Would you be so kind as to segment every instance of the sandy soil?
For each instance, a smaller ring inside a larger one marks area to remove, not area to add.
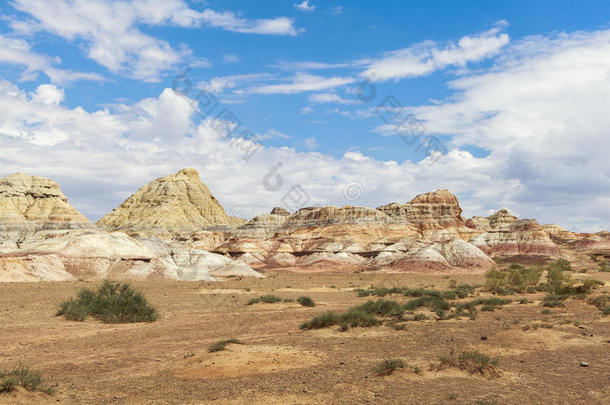
[[[160,311],[161,320],[150,324],[105,325],[94,320],[71,322],[55,316],[58,303],[74,295],[78,289],[96,283],[66,282],[0,284],[0,368],[25,364],[43,372],[48,380],[58,385],[53,396],[20,390],[10,395],[0,395],[0,403],[203,404],[264,404],[458,403],[473,404],[478,400],[495,401],[500,404],[543,403],[547,404],[608,403],[610,396],[610,320],[586,302],[570,299],[564,308],[554,308],[545,316],[539,303],[510,304],[494,312],[480,312],[476,320],[427,321],[409,322],[402,332],[386,326],[338,331],[336,327],[313,331],[300,331],[299,324],[326,310],[340,310],[368,300],[356,297],[353,289],[372,285],[447,288],[450,279],[441,275],[345,273],[325,274],[271,273],[264,279],[229,280],[221,283],[156,281],[134,282]],[[500,378],[490,379],[451,369],[431,372],[430,366],[452,349],[479,351],[499,359]],[[249,299],[269,292],[291,300],[305,294],[319,304],[312,309],[289,303],[245,305]],[[377,377],[372,370],[377,363],[387,358],[401,358],[410,366],[386,377]],[[238,338],[244,345],[228,345],[226,351],[208,353],[206,348],[216,340]],[[482,284],[482,276],[451,275],[459,282]],[[582,276],[605,280],[610,286],[610,274],[587,274]],[[542,294],[525,295],[531,301],[541,300]],[[543,322],[553,328],[532,327]],[[584,360],[590,367],[580,367]]]

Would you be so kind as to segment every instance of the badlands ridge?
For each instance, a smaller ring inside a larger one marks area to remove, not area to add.
[[[425,272],[470,273],[483,272],[496,266],[496,261],[541,262],[562,257],[584,261],[591,253],[610,257],[610,233],[584,234],[573,233],[556,225],[539,225],[535,219],[519,219],[503,209],[488,217],[463,218],[457,197],[445,189],[419,195],[406,203],[393,203],[376,208],[356,207],[306,207],[292,213],[280,207],[250,220],[228,216],[219,201],[201,181],[196,169],[184,169],[175,174],[158,179],[142,187],[118,207],[94,224],[71,206],[58,184],[48,179],[22,174],[14,174],[0,179],[0,282],[55,280],[89,280],[107,277],[120,278],[161,278],[187,280],[216,280],[232,276],[261,277],[266,270],[302,272],[341,271]]]

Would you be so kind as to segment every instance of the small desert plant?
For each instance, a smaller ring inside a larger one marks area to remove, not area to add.
[[[315,307],[315,303],[314,302],[310,297],[306,296],[302,296],[297,299],[297,302],[303,306],[310,307]]]
[[[447,399],[450,400],[456,400],[458,397],[459,396],[455,393],[450,393],[447,395]]]
[[[222,340],[221,340],[209,346],[208,351],[210,353],[226,350],[225,349],[228,344],[243,344],[242,342],[237,339],[233,338],[230,339]]]
[[[252,305],[258,303],[275,303],[280,302],[283,300],[279,297],[274,295],[261,295],[260,297],[254,298],[249,301],[248,301],[247,305]]]
[[[374,372],[379,376],[387,376],[392,374],[396,370],[400,368],[404,368],[405,366],[404,361],[400,359],[387,359],[379,364],[374,368]]]
[[[151,322],[158,319],[158,313],[147,301],[145,297],[138,291],[134,289],[127,283],[116,282],[108,280],[104,280],[103,284],[95,291],[86,288],[82,289],[77,293],[77,297],[61,303],[57,316],[63,316],[67,319],[71,320],[82,321],[89,315],[106,323],[118,323]]]
[[[479,374],[484,376],[497,377],[499,374],[496,368],[497,360],[490,357],[477,351],[466,351],[456,356],[454,350],[451,350],[449,356],[443,356],[439,357],[440,363],[436,368],[440,370],[446,368],[451,367],[460,369],[466,371],[471,374]]]
[[[610,272],[610,268],[607,263],[606,261],[602,261],[604,262],[600,262],[598,266],[599,266],[599,269],[597,269],[601,272]]]
[[[549,310],[551,309],[546,308],[548,309],[543,309],[541,312],[541,314],[547,315],[553,313]]]
[[[589,303],[595,306],[605,315],[610,315],[610,299],[608,295],[600,295],[590,300],[589,299]]]
[[[20,386],[29,391],[39,391],[48,394],[52,394],[54,390],[53,386],[47,384],[40,372],[30,370],[29,367],[23,366],[19,366],[14,369],[10,370],[5,369],[0,371],[0,393],[6,393],[14,391],[17,386]]]
[[[495,294],[504,295],[511,294],[515,292],[526,292],[537,285],[542,274],[543,270],[539,267],[527,268],[521,265],[512,263],[507,270],[503,270],[491,269],[486,275],[486,289]]]

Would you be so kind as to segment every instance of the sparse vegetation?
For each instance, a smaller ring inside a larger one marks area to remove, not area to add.
[[[610,267],[606,261],[603,261],[598,264],[598,271],[603,272],[610,272]]]
[[[61,303],[57,316],[63,316],[69,320],[82,321],[91,316],[105,323],[120,323],[151,322],[158,319],[158,313],[147,301],[143,295],[126,283],[105,280],[96,291],[84,288],[79,291],[76,298]]]
[[[301,324],[300,329],[317,329],[341,324],[341,330],[345,330],[349,327],[363,326],[368,327],[382,324],[383,320],[376,317],[393,319],[391,325],[394,329],[404,329],[404,327],[395,324],[402,321],[419,321],[429,319],[424,313],[419,313],[411,317],[404,317],[406,310],[410,313],[419,308],[425,307],[430,309],[437,315],[439,320],[444,320],[458,318],[465,316],[475,319],[478,311],[476,307],[482,305],[482,311],[493,311],[511,302],[511,300],[494,297],[476,299],[469,302],[461,303],[444,299],[438,291],[426,290],[428,294],[401,304],[395,301],[381,299],[377,301],[368,301],[361,305],[349,308],[345,313],[336,313],[332,311],[314,317],[311,321]],[[429,294],[435,292],[440,294]]]
[[[221,351],[225,350],[226,346],[230,344],[243,344],[242,342],[237,339],[233,338],[230,339],[222,340],[221,340],[209,346],[208,351],[210,353]]]
[[[251,305],[259,303],[275,303],[280,302],[283,300],[279,297],[274,295],[262,295],[260,296],[252,299],[248,301],[247,305]]]
[[[379,376],[386,376],[391,375],[395,371],[400,368],[404,368],[405,364],[403,360],[399,359],[387,359],[379,364],[374,368],[374,372]]]
[[[485,286],[487,290],[495,294],[502,295],[508,295],[517,292],[526,292],[537,286],[544,269],[539,267],[527,268],[521,265],[513,263],[506,270],[490,269],[486,275],[486,282]]]
[[[499,374],[496,368],[497,360],[490,357],[477,351],[466,351],[456,356],[453,348],[448,356],[443,356],[439,357],[440,363],[435,369],[439,370],[451,367],[460,369],[466,371],[471,374],[479,374],[483,376],[494,377],[498,377]]]
[[[600,295],[589,300],[589,303],[595,306],[605,315],[610,315],[610,297],[606,294],[602,295]]]
[[[53,394],[55,390],[53,386],[46,383],[41,373],[36,371],[30,370],[29,367],[22,365],[10,370],[5,369],[0,371],[0,393],[8,393],[14,391],[19,385],[29,391],[39,391],[48,394]]]
[[[310,297],[306,296],[302,296],[297,299],[297,302],[303,306],[308,307],[315,307],[315,303],[314,302]]]

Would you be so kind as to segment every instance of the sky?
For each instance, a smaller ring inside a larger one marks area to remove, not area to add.
[[[406,202],[421,193],[447,188],[459,197],[464,217],[490,214],[503,207],[523,218],[533,218],[585,233],[609,229],[610,217],[610,3],[606,1],[419,1],[157,0],[1,0],[0,15],[0,176],[21,172],[56,180],[73,205],[95,222],[147,182],[193,166],[230,215],[251,218],[279,205],[294,211],[302,206],[351,205],[376,207],[392,202]]]

